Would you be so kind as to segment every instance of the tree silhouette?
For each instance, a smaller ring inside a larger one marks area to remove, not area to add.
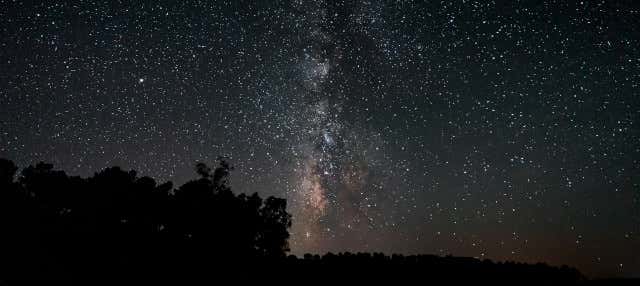
[[[260,214],[262,218],[262,229],[258,232],[257,241],[257,247],[261,254],[268,256],[282,256],[289,251],[288,240],[289,236],[288,229],[291,225],[291,215],[286,212],[286,200],[272,197],[268,197],[265,202],[264,205],[260,210]]]
[[[18,169],[16,165],[11,161],[3,158],[0,158],[0,185],[1,183],[3,187],[12,183],[16,172]]]
[[[143,265],[148,268],[165,267],[177,261],[187,261],[181,265],[200,265],[215,261],[222,262],[271,256],[283,257],[288,249],[288,229],[291,224],[291,216],[287,213],[285,200],[273,198],[263,200],[255,193],[250,196],[233,194],[228,179],[232,167],[224,160],[213,170],[203,163],[196,164],[196,171],[200,178],[188,182],[174,190],[171,182],[158,185],[151,177],[138,177],[136,171],[125,171],[118,167],[107,168],[88,178],[72,177],[44,162],[24,168],[16,181],[14,177],[18,168],[10,160],[0,159],[0,215],[2,267],[0,275],[20,281],[31,271],[71,279],[71,273],[106,273],[135,271]]]
[[[0,158],[0,279],[16,285],[47,284],[95,284],[97,278],[106,283],[121,284],[131,277],[141,277],[140,284],[168,283],[164,279],[169,273],[178,278],[173,284],[185,284],[188,278],[218,279],[231,276],[238,281],[264,280],[270,277],[280,282],[283,273],[302,279],[318,277],[318,273],[357,277],[359,282],[379,282],[390,277],[396,282],[419,280],[434,282],[460,282],[495,281],[521,284],[544,283],[576,284],[585,280],[577,270],[567,267],[557,268],[542,264],[496,263],[469,258],[426,255],[409,256],[397,255],[387,256],[381,253],[329,253],[323,256],[309,254],[300,259],[286,255],[289,250],[289,230],[293,218],[287,211],[287,200],[273,197],[263,199],[256,193],[249,195],[232,193],[228,176],[233,169],[223,158],[219,158],[217,166],[213,169],[204,163],[196,163],[195,170],[199,177],[175,188],[171,182],[159,184],[151,177],[139,177],[136,172],[114,167],[104,169],[87,178],[74,177],[43,162],[24,168],[16,178],[17,166],[9,160]]]

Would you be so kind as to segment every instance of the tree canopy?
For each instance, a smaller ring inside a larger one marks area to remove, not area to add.
[[[256,193],[249,195],[233,193],[229,185],[230,164],[221,158],[214,169],[203,163],[196,163],[195,170],[199,177],[175,188],[171,182],[159,184],[152,178],[138,176],[136,172],[114,167],[104,169],[87,178],[71,176],[49,164],[43,162],[25,168],[18,174],[18,167],[10,160],[0,159],[0,279],[18,285],[47,284],[135,284],[129,277],[141,277],[141,284],[185,284],[203,278],[212,281],[225,277],[247,282],[267,280],[282,281],[284,275],[294,278],[330,281],[329,277],[348,277],[378,283],[387,279],[397,282],[412,282],[416,279],[433,282],[458,282],[497,281],[522,284],[562,283],[566,285],[584,282],[584,278],[577,270],[566,266],[559,268],[541,264],[502,263],[459,257],[385,255],[381,253],[329,253],[323,256],[307,254],[301,259],[289,254],[289,231],[292,221],[285,199],[270,197],[263,199]],[[164,281],[167,276],[180,277],[172,282]]]
[[[117,167],[107,168],[88,178],[69,176],[46,162],[26,167],[16,176],[17,167],[10,160],[0,159],[0,227],[2,231],[0,250],[3,257],[1,268],[2,277],[28,275],[25,271],[60,275],[69,269],[91,271],[95,269],[131,269],[142,265],[170,269],[190,264],[231,263],[245,259],[284,257],[289,249],[288,242],[291,216],[286,209],[286,200],[273,197],[262,199],[256,192],[251,195],[234,194],[228,184],[229,171],[233,168],[222,159],[214,169],[201,162],[196,165],[196,173],[201,176],[175,189],[171,182],[159,184],[151,177],[139,177],[135,171],[127,171]]]

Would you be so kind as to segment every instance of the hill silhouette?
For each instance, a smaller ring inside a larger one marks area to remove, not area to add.
[[[569,267],[552,267],[545,264],[497,263],[470,258],[426,255],[409,256],[397,255],[388,256],[381,253],[329,253],[322,256],[308,254],[300,258],[287,254],[289,234],[292,218],[286,209],[286,200],[273,197],[264,199],[257,195],[234,194],[229,185],[228,177],[232,167],[221,158],[214,169],[203,163],[197,163],[195,170],[199,177],[175,189],[171,182],[159,184],[151,177],[139,177],[135,171],[125,171],[118,167],[107,168],[88,178],[69,176],[46,162],[26,167],[18,174],[18,167],[10,160],[0,158],[0,279],[9,285],[50,284],[127,284],[136,281],[145,284],[183,284],[202,279],[219,282],[223,277],[244,281],[294,281],[288,279],[316,282],[342,278],[357,281],[423,281],[427,284],[446,281],[467,282],[487,281],[526,284],[546,283],[563,284],[578,284],[586,281],[581,272]]]

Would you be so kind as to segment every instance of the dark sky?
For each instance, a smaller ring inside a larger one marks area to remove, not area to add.
[[[640,6],[637,1],[426,1],[346,1],[45,1],[41,3],[1,0],[0,9],[0,156],[12,159],[21,167],[44,160],[74,175],[88,176],[106,166],[119,165],[163,181],[171,180],[179,184],[196,177],[193,166],[198,161],[213,163],[218,156],[227,156],[235,167],[231,183],[235,191],[286,197],[294,220],[291,243],[293,254],[350,251],[382,251],[388,253],[426,253],[576,266],[589,275],[640,276]]]

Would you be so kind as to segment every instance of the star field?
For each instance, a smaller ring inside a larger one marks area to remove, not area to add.
[[[640,5],[631,1],[428,1],[142,1],[131,3],[116,1],[55,1],[40,3],[1,0],[0,81],[0,156],[12,159],[21,167],[44,160],[74,175],[86,175],[115,164],[161,180],[182,183],[196,176],[193,165],[226,156],[235,167],[231,182],[234,191],[285,197],[293,217],[291,245],[293,254],[351,251],[398,253],[428,253],[575,266],[589,275],[640,276],[640,29]]]

